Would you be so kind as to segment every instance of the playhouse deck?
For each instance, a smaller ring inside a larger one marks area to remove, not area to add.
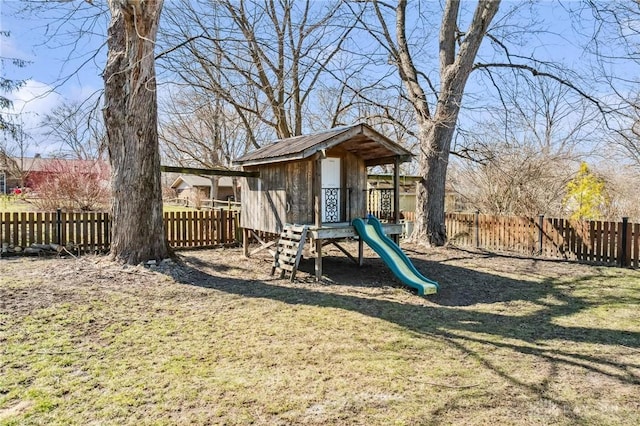
[[[329,244],[333,244],[349,258],[360,265],[363,265],[363,242],[359,237],[354,226],[347,222],[326,224],[319,227],[315,226],[309,226],[307,235],[312,241],[312,246],[315,250],[315,271],[316,279],[320,280],[322,276],[322,247]],[[358,256],[357,260],[338,243],[342,240],[345,240],[351,238],[355,238],[359,240],[358,251]],[[403,230],[403,224],[389,223],[391,224],[382,224],[383,231],[388,235],[399,236]]]

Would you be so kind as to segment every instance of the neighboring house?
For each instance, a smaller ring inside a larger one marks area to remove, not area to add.
[[[178,198],[185,199],[192,199],[197,198],[212,199],[212,179],[206,177],[191,175],[181,175],[172,183],[171,188],[175,190]],[[234,200],[233,179],[228,176],[222,176],[218,178],[218,193],[216,199],[221,200]]]
[[[369,211],[380,213],[384,216],[387,214],[391,214],[392,210],[393,179],[393,175],[381,175],[374,174],[368,175],[367,182],[367,206]],[[416,183],[421,178],[417,176],[400,176],[399,189],[400,189],[399,198],[399,207],[401,212],[414,212],[416,205]]]
[[[38,155],[34,157],[18,157],[0,158],[0,193],[11,193],[17,188],[23,189],[34,187],[37,182],[41,182],[52,178],[61,173],[70,173],[80,178],[89,174],[102,177],[106,186],[109,182],[109,166],[105,161],[99,160],[84,160],[53,158],[45,158]]]
[[[0,170],[0,194],[6,194],[7,192],[6,176],[6,172],[4,170]]]
[[[389,195],[393,190],[392,175],[387,175],[373,174],[368,176],[367,186],[368,192],[368,210],[376,212],[386,212],[389,208]],[[400,176],[400,192],[399,197],[400,209],[403,213],[416,211],[416,186],[422,177],[418,176],[406,175],[408,176]],[[466,201],[462,195],[451,188],[448,182],[445,191],[445,213],[477,210]]]

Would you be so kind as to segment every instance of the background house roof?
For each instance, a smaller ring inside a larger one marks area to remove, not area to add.
[[[200,176],[192,175],[181,175],[171,184],[171,188],[177,188],[183,182],[190,187],[211,187],[211,179]],[[218,187],[232,187],[233,183],[232,178],[227,176],[221,176],[218,181]]]
[[[76,169],[85,170],[89,170],[95,167],[109,167],[109,164],[103,160],[88,160],[57,158],[30,157],[10,157],[12,158],[0,161],[0,167],[7,167],[7,161],[11,161],[24,172],[51,172],[63,168],[71,170]]]
[[[376,131],[366,124],[357,124],[351,126],[341,127],[318,133],[293,137],[275,141],[270,144],[236,159],[234,163],[240,165],[254,165],[303,159],[309,158],[316,153],[339,145],[348,151],[364,159],[367,165],[375,165],[392,163],[395,157],[400,157],[401,162],[410,161],[412,156],[411,152]]]

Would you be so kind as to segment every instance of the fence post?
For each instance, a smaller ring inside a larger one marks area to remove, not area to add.
[[[474,222],[474,229],[475,247],[478,248],[480,247],[479,238],[479,215],[480,211],[476,209],[475,213]]]
[[[627,267],[627,249],[628,243],[627,239],[628,229],[628,217],[623,217],[622,220],[621,241],[620,264],[621,267]]]
[[[61,210],[59,207],[56,211],[56,244],[61,245],[62,224],[61,215]]]
[[[541,255],[543,251],[543,230],[544,218],[544,214],[539,214],[538,221],[538,254]]]

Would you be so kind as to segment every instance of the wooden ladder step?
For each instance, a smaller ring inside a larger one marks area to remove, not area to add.
[[[280,270],[280,277],[283,278],[287,270],[290,274],[290,280],[294,281],[299,262],[302,256],[302,252],[306,241],[307,226],[301,225],[285,224],[284,228],[277,243],[271,272],[271,276],[275,274],[276,270]]]

